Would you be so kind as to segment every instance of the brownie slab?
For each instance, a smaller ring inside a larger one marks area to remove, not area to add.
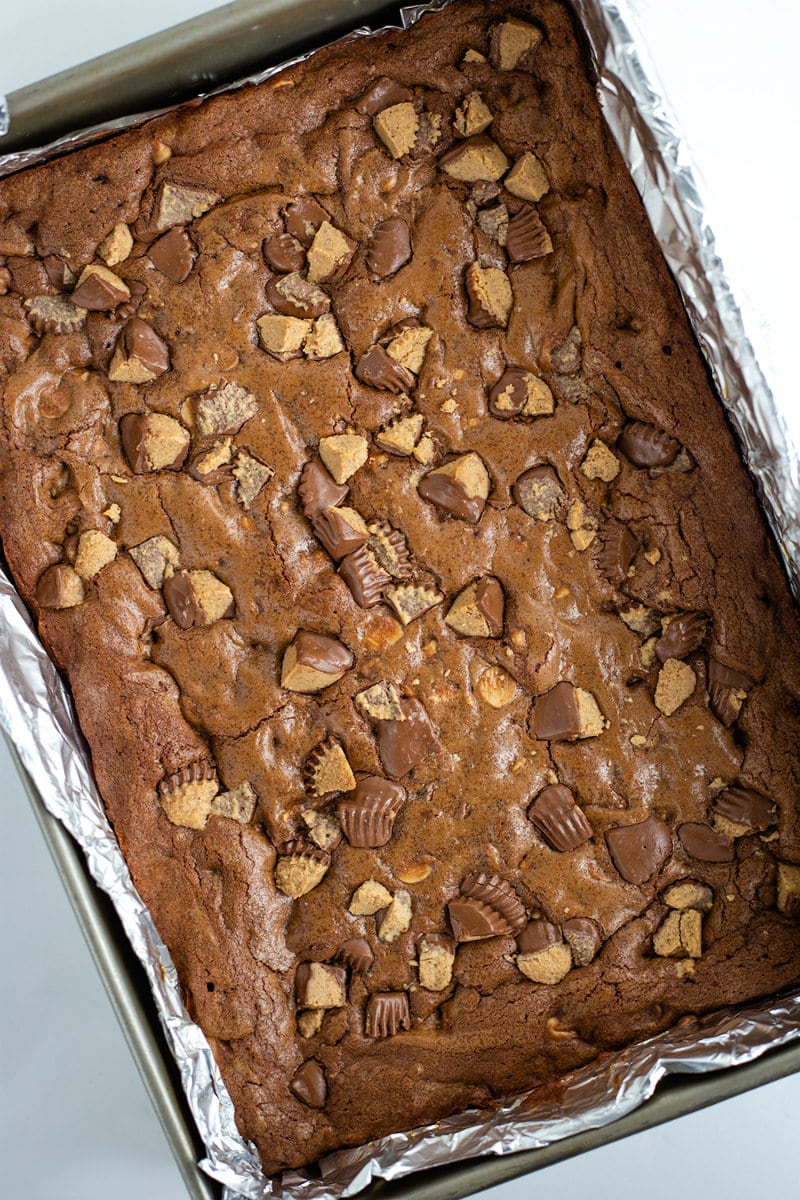
[[[329,48],[263,84],[192,106],[0,182],[0,530],[5,556],[49,651],[68,679],[101,792],[135,881],[177,966],[188,1009],[210,1039],[240,1123],[271,1172],[537,1086],[690,1015],[774,992],[800,978],[800,819],[797,814],[800,627],[751,484],[636,193],[601,116],[569,11],[556,0],[485,4],[459,0],[408,29]]]

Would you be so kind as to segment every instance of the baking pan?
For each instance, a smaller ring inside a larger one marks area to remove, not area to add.
[[[368,21],[374,26],[397,18],[397,7],[370,0],[236,0],[231,4],[9,95],[10,132],[0,139],[0,154],[42,144],[66,132],[129,114],[172,104],[323,43]],[[89,877],[80,849],[48,809],[11,748],[36,816],[141,1075],[193,1200],[219,1200],[223,1190],[196,1167],[202,1148],[182,1092],[176,1067],[161,1033],[144,977],[109,901]],[[800,1070],[800,1042],[792,1043],[736,1069],[666,1080],[653,1098],[629,1115],[599,1129],[589,1130],[545,1147],[502,1157],[487,1157],[419,1173],[393,1183],[375,1182],[363,1194],[366,1200],[414,1198],[418,1200],[454,1200],[692,1112]]]

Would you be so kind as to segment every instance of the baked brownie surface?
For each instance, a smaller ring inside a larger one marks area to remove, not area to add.
[[[192,106],[0,183],[1,528],[5,556],[53,657],[68,677],[101,790],[132,874],[177,965],[189,1009],[210,1039],[244,1134],[256,1142],[268,1172],[541,1084],[679,1018],[775,991],[800,977],[798,768],[799,624],[747,476],[639,201],[603,122],[567,11],[556,0],[487,4],[458,1],[409,30],[325,50],[263,85]]]

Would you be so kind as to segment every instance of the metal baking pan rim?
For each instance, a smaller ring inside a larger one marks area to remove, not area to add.
[[[12,124],[10,132],[0,139],[0,154],[35,145],[90,124],[181,102],[264,66],[333,39],[365,22],[396,18],[398,7],[373,0],[330,0],[331,11],[320,26],[320,0],[239,0],[17,91],[7,97]],[[12,755],[78,921],[192,1200],[219,1200],[223,1189],[201,1171],[196,1161],[202,1146],[170,1067],[172,1060],[153,1011],[136,989],[132,971],[134,956],[108,901],[87,874],[81,850],[46,806],[10,743]],[[633,1112],[599,1128],[587,1130],[539,1148],[502,1156],[488,1156],[419,1172],[390,1183],[375,1181],[361,1195],[367,1200],[454,1200],[642,1131],[800,1071],[800,1041],[793,1042],[744,1065],[693,1076],[666,1079],[651,1098]]]

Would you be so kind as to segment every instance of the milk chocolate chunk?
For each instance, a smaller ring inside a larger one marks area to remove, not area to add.
[[[180,554],[177,546],[163,535],[156,535],[129,549],[129,553],[149,586],[154,590],[161,589],[166,579],[171,577],[180,564]]]
[[[356,781],[344,750],[340,742],[332,737],[328,737],[314,749],[307,760],[304,775],[306,787],[312,796],[319,797],[339,792],[350,792],[356,785]]]
[[[130,299],[130,289],[124,281],[107,267],[96,263],[85,266],[71,295],[72,303],[81,308],[92,311],[101,311],[113,309]]]
[[[305,196],[290,204],[284,211],[284,219],[287,233],[298,241],[306,248],[310,246],[318,229],[324,222],[329,220],[329,214],[312,196]]]
[[[481,268],[478,263],[470,263],[465,274],[465,284],[469,302],[467,316],[470,323],[480,329],[507,327],[513,306],[513,295],[510,281],[506,272],[496,267]]]
[[[509,220],[505,236],[505,248],[512,263],[528,262],[549,255],[553,248],[550,236],[542,222],[536,209],[530,205],[525,205]]]
[[[411,1020],[407,993],[403,992],[382,992],[371,995],[366,1012],[366,1036],[372,1038],[382,1038],[394,1036],[401,1030],[408,1030],[411,1026]]]
[[[445,991],[451,984],[456,951],[456,940],[444,934],[425,934],[418,939],[418,969],[420,986],[430,991]]]
[[[324,1108],[327,1100],[327,1083],[326,1076],[323,1066],[313,1058],[305,1061],[293,1076],[290,1086],[291,1090],[300,1101],[310,1107],[319,1109]]]
[[[511,884],[497,876],[489,876],[483,873],[471,873],[462,880],[459,897],[449,902],[448,907],[449,918],[456,940],[460,942],[477,940],[514,933],[524,925],[527,919],[526,911],[516,892]]]
[[[304,513],[310,520],[326,509],[339,506],[348,495],[349,489],[346,485],[337,484],[319,458],[313,458],[306,463],[302,470],[298,489]]]
[[[31,326],[38,334],[51,333],[65,334],[75,332],[82,328],[86,321],[87,309],[78,307],[71,299],[64,296],[35,296],[26,299],[24,303]]]
[[[391,217],[381,223],[375,228],[366,258],[367,269],[378,277],[383,278],[391,276],[412,258],[412,248],[408,223],[402,217]]]
[[[354,510],[346,507],[331,507],[320,512],[311,520],[315,535],[331,556],[337,561],[358,550],[368,542],[370,535],[363,518]]]
[[[571,950],[573,963],[577,967],[587,966],[594,959],[602,944],[602,936],[596,922],[588,918],[571,918],[562,924],[562,933]]]
[[[151,224],[152,232],[161,233],[177,225],[185,225],[198,218],[219,202],[220,197],[218,193],[198,188],[185,186],[169,182],[163,181],[157,189]]]
[[[375,848],[385,845],[391,838],[395,819],[406,799],[405,789],[400,785],[376,776],[369,776],[358,781],[350,799],[341,801],[338,807],[339,822],[351,846]]]
[[[356,937],[343,942],[336,956],[346,963],[355,973],[363,974],[370,970],[374,962],[374,955],[368,941],[364,938]]]
[[[596,566],[608,581],[617,588],[627,581],[629,571],[640,547],[637,539],[626,526],[616,522],[606,522],[598,532],[599,547],[595,556]]]
[[[495,68],[502,71],[529,69],[532,55],[542,40],[543,35],[540,28],[513,16],[495,26],[491,32],[489,58]]]
[[[235,611],[235,604],[232,592],[214,573],[202,569],[177,572],[164,581],[163,592],[165,602],[172,618],[179,627],[184,630],[197,626],[207,626],[220,619],[232,617]]]
[[[76,276],[64,258],[57,255],[46,255],[42,261],[47,275],[53,286],[60,292],[68,290],[76,283]]]
[[[137,317],[132,317],[126,324],[118,341],[108,371],[109,380],[117,382],[142,383],[151,382],[170,368],[169,350],[166,344],[145,321]]]
[[[165,469],[174,470],[180,469],[186,457],[190,443],[189,433],[177,420],[165,414],[151,412],[140,414],[128,414],[122,417],[119,424],[120,437],[125,455],[133,471],[138,474]]]
[[[513,487],[513,495],[516,502],[527,514],[537,521],[546,522],[556,518],[566,501],[566,493],[554,469],[546,464],[529,469],[518,478]]]
[[[712,712],[725,727],[730,727],[737,718],[748,693],[754,685],[753,679],[744,673],[725,666],[713,658],[709,658],[708,671],[708,681],[709,701]]]
[[[331,858],[330,854],[301,839],[294,839],[281,847],[275,866],[274,873],[276,887],[286,895],[294,899],[298,899],[307,894],[321,883],[330,866]]]
[[[528,817],[552,848],[561,852],[575,849],[592,838],[593,830],[582,811],[576,803],[572,791],[564,785],[556,784],[547,786],[528,809]]]
[[[185,229],[176,226],[152,244],[148,252],[149,258],[160,272],[173,282],[178,283],[184,282],[193,268],[195,253],[193,244]]]
[[[60,563],[46,569],[39,578],[35,590],[36,603],[43,608],[54,609],[64,609],[74,607],[82,603],[85,598],[85,582],[70,564]]]
[[[382,601],[386,590],[392,583],[391,576],[380,566],[371,552],[363,545],[360,549],[348,555],[343,559],[339,568],[339,574],[349,588],[357,604],[364,608],[373,607]]]
[[[763,832],[777,824],[777,807],[773,801],[760,793],[735,784],[717,795],[710,806],[715,818],[715,826],[719,832],[735,837],[755,832]]]
[[[493,416],[503,419],[509,419],[515,417],[533,417],[552,414],[555,406],[552,392],[545,382],[530,372],[518,367],[509,367],[489,392],[488,407]]]
[[[373,345],[358,361],[354,369],[355,377],[368,386],[398,394],[410,392],[414,388],[415,380],[413,374],[389,355],[386,349],[379,345]]]
[[[281,686],[289,690],[309,694],[314,693],[338,681],[354,664],[354,654],[335,638],[300,629],[285,650],[282,663]]]
[[[452,178],[460,182],[473,183],[484,181],[494,182],[500,179],[510,167],[510,161],[499,146],[488,136],[481,134],[459,143],[442,155],[438,165]]]
[[[669,854],[672,846],[672,839],[668,827],[657,817],[652,814],[636,824],[613,827],[605,832],[605,837],[609,852],[615,867],[624,880],[632,884],[643,886],[661,866]]]
[[[305,961],[298,964],[295,974],[295,994],[298,1007],[306,1009],[326,1009],[342,1007],[346,1002],[346,984],[347,978],[345,968],[326,963]]]
[[[574,740],[597,736],[602,733],[605,723],[594,696],[589,692],[566,681],[561,681],[549,691],[535,700],[530,723],[531,736],[536,739],[553,741]]]
[[[682,659],[700,647],[706,635],[708,619],[704,613],[688,612],[677,615],[671,619],[664,632],[655,645],[655,653],[662,665],[669,659]]]
[[[380,567],[394,579],[402,582],[408,579],[412,573],[409,550],[405,536],[384,519],[368,523],[369,536],[368,549]]]
[[[356,103],[355,107],[358,112],[365,115],[374,116],[383,109],[394,105],[413,101],[413,91],[386,76],[382,76],[369,86]]]
[[[378,753],[385,772],[393,781],[402,778],[427,758],[435,754],[439,748],[427,713],[421,702],[415,699],[401,699],[402,720],[382,720],[377,723],[376,736]]]
[[[504,593],[499,580],[492,576],[483,576],[462,590],[455,599],[444,619],[447,625],[463,636],[472,637],[502,637],[504,614]]]
[[[420,496],[454,516],[474,524],[478,522],[483,512],[490,487],[489,475],[481,458],[475,452],[469,452],[429,472],[419,481],[418,490]]]
[[[678,827],[678,837],[687,854],[700,861],[716,863],[731,862],[734,858],[734,845],[730,839],[716,832],[710,825],[696,822],[686,822]]]
[[[283,274],[302,271],[305,267],[306,257],[304,248],[300,241],[287,232],[283,232],[265,239],[262,245],[262,253],[266,263],[276,273]]]
[[[666,467],[674,461],[681,447],[679,442],[662,430],[651,424],[640,421],[633,421],[626,425],[617,442],[617,447],[622,451],[633,466],[641,468]]]
[[[219,786],[215,768],[209,762],[197,761],[164,779],[159,783],[159,800],[167,818],[173,824],[197,830],[204,828],[211,813],[212,803],[219,790]]]

